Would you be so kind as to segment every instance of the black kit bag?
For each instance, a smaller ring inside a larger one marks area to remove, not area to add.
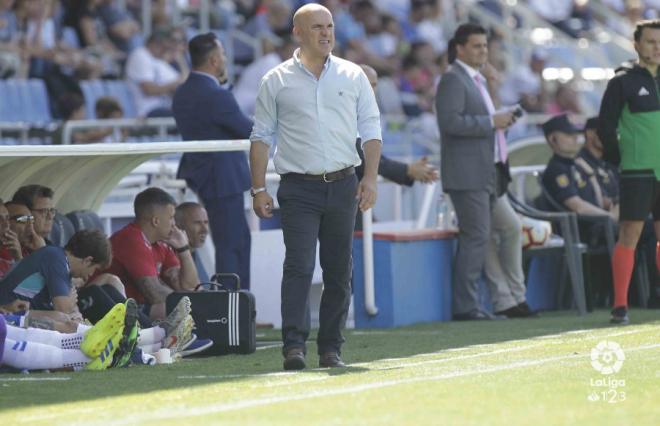
[[[183,296],[188,296],[191,302],[191,313],[195,323],[194,333],[200,338],[208,338],[214,341],[214,345],[203,353],[207,355],[220,355],[233,353],[248,354],[255,352],[256,348],[256,320],[255,298],[253,294],[246,290],[240,290],[240,279],[238,275],[233,273],[218,273],[213,276],[210,283],[201,283],[196,289],[205,288],[204,290],[172,293],[166,298],[166,307],[168,315]],[[229,288],[223,283],[228,278],[235,282],[235,290]]]

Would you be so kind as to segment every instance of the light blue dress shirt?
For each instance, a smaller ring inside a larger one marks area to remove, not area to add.
[[[373,139],[382,141],[379,111],[373,91],[365,74],[359,66],[349,61],[329,55],[318,80],[299,60],[299,48],[291,58],[271,70],[263,77],[256,102],[254,126],[250,138],[251,142],[260,141],[270,146],[277,141],[274,159],[275,170],[280,174],[290,173],[323,174],[361,164],[355,148],[356,134],[361,135],[363,143]]]

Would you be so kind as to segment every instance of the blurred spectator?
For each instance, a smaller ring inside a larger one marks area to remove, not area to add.
[[[262,3],[256,14],[247,21],[245,25],[241,27],[242,31],[254,37],[258,37],[270,33],[280,36],[285,36],[291,34],[291,21],[292,11],[289,2],[282,0],[272,0]],[[247,64],[256,59],[253,49],[243,42],[238,40],[234,42],[234,54],[235,62],[242,64]]]
[[[528,65],[516,67],[512,72],[506,74],[499,93],[501,100],[504,104],[512,105],[518,103],[529,113],[541,113],[546,110],[547,94],[547,88],[541,74],[546,66],[547,54],[544,50],[536,49],[532,52]]]
[[[616,16],[616,19],[610,19],[607,23],[608,27],[629,38],[634,32],[636,22],[643,19],[645,14],[645,6],[643,0],[624,0],[622,3],[623,9],[621,15]]]
[[[271,69],[278,65],[282,62],[292,57],[296,44],[294,40],[291,36],[286,36],[273,42],[278,44],[275,50],[254,61],[244,69],[238,82],[234,87],[233,92],[240,107],[244,114],[248,116],[253,116],[257,94],[262,77]]]
[[[529,4],[530,8],[551,24],[573,37],[582,37],[591,27],[592,18],[588,1],[580,0],[555,0],[551,1],[543,0],[529,0]]]
[[[560,84],[557,88],[553,97],[553,99],[546,108],[546,114],[557,115],[565,113],[580,115],[578,114],[582,114],[582,110],[577,93],[570,84]]]
[[[118,61],[124,58],[125,54],[112,42],[109,36],[109,29],[102,16],[102,12],[109,14],[108,10],[102,8],[104,0],[67,0],[66,13],[64,17],[64,24],[69,27],[75,30],[80,48],[84,48],[87,52],[91,52],[99,58],[103,64],[104,74],[111,75],[119,75]]]
[[[140,46],[143,42],[139,24],[130,14],[125,8],[120,8],[115,0],[100,0],[98,10],[98,16],[107,30],[107,34],[109,38],[115,46],[125,53],[129,53],[135,48]]]
[[[0,0],[0,78],[7,78],[15,75],[19,72],[21,64],[20,50],[18,44],[18,40],[19,36],[17,18],[12,8],[14,4],[14,0]]]
[[[409,17],[407,22],[402,23],[403,33],[406,40],[412,43],[418,41],[424,41],[429,42],[437,53],[443,53],[447,48],[447,41],[445,38],[442,26],[439,21],[441,10],[433,0],[411,0],[411,5]]]
[[[96,118],[101,119],[114,119],[123,118],[124,116],[123,110],[116,98],[109,96],[105,96],[97,99],[95,106],[95,112]]]
[[[63,121],[53,135],[53,144],[62,144],[66,142],[62,140],[63,134],[64,124],[69,121],[86,119],[85,106],[84,98],[80,95],[75,93],[70,93],[63,96],[60,100],[60,106],[63,117]],[[98,143],[108,141],[114,141],[112,128],[93,128],[91,129],[76,129],[71,132],[71,140],[67,142],[73,144],[79,144]],[[96,105],[97,109],[97,118],[105,118],[98,115],[98,109],[99,101],[103,104],[102,108],[110,110],[113,106],[108,106],[108,99],[115,102],[121,114],[121,109],[114,98],[100,98]],[[121,118],[122,114],[114,118]]]
[[[185,80],[186,76],[179,72],[166,61],[169,57],[168,50],[171,46],[172,38],[170,33],[164,30],[157,30],[148,39],[145,47],[136,48],[129,56],[126,64],[125,73],[137,107],[138,116],[142,117],[149,116],[172,116],[171,109],[172,96],[176,88]]]
[[[187,56],[187,42],[185,30],[181,27],[174,27],[171,31],[171,39],[167,43],[168,47],[166,51],[164,60],[182,75],[186,75],[187,76],[190,71],[190,65]]]
[[[335,27],[335,35],[337,46],[341,49],[345,49],[349,47],[355,48],[355,44],[362,44],[365,34],[363,25],[354,19],[347,9],[347,5],[340,0],[320,0],[319,3],[327,8],[333,16]]]

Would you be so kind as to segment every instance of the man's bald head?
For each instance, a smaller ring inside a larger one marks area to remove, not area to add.
[[[299,8],[294,14],[293,19],[293,23],[294,27],[300,27],[304,25],[306,20],[315,13],[324,12],[331,16],[330,11],[325,7],[319,4],[315,3],[309,3]]]
[[[293,33],[300,46],[300,58],[307,67],[313,64],[316,66],[322,65],[334,47],[335,39],[333,18],[329,10],[325,7],[315,3],[311,3],[303,6],[295,12],[293,20],[294,25],[293,29]]]
[[[378,80],[378,75],[374,68],[368,65],[364,64],[360,64],[360,66],[367,77],[373,90],[375,91],[376,89],[377,84]]]

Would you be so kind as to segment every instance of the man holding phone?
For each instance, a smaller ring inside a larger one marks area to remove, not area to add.
[[[526,303],[521,254],[521,225],[505,194],[510,180],[505,132],[516,120],[513,110],[497,111],[500,102],[495,95],[499,79],[496,71],[488,63],[488,43],[486,30],[478,25],[467,23],[459,26],[449,44],[449,59],[453,66],[443,76],[437,89],[436,102],[437,118],[441,136],[441,168],[443,189],[450,195],[456,211],[459,223],[458,251],[456,257],[453,281],[453,319],[458,320],[490,320],[508,317],[526,317],[536,315]],[[478,283],[484,269],[496,316],[484,311],[479,304]]]

